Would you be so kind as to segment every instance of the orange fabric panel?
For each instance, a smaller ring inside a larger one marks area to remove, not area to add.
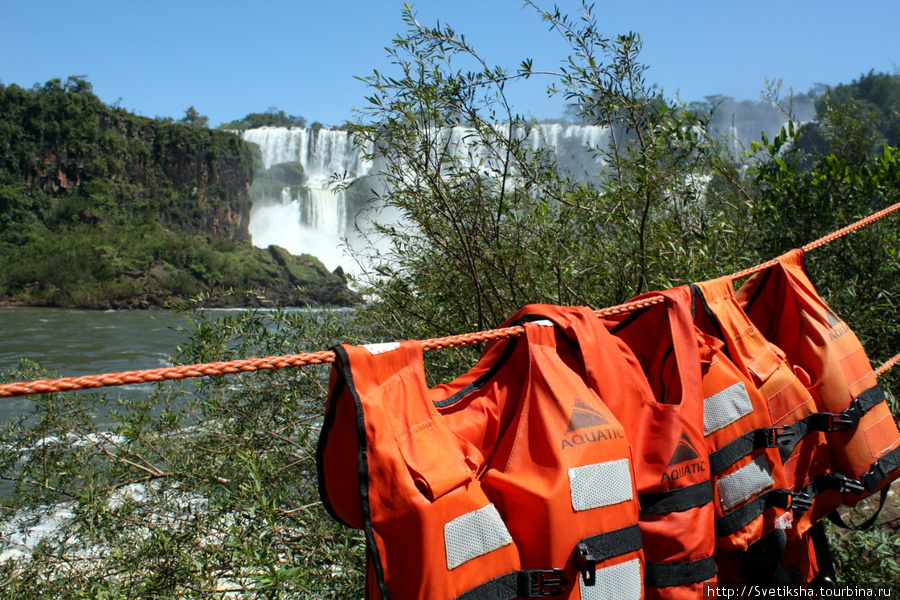
[[[877,387],[877,382],[867,357],[856,335],[823,301],[805,272],[803,250],[795,249],[777,258],[776,265],[750,278],[737,293],[738,299],[751,319],[771,342],[782,348],[789,363],[806,374],[808,387],[819,412],[838,414],[851,407],[851,403],[866,391]],[[859,480],[885,453],[900,446],[900,434],[885,402],[880,402],[860,418],[852,429],[825,432],[834,469],[852,480]],[[853,506],[869,493],[887,485],[900,474],[900,470],[896,469],[875,488],[863,493],[842,493],[842,503]],[[873,447],[868,440],[874,438],[880,441]]]

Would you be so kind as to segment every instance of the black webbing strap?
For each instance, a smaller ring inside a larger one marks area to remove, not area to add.
[[[900,467],[900,446],[878,459],[872,466],[869,472],[862,474],[860,478],[866,490],[870,492],[875,491],[882,482],[889,477],[890,473]]]
[[[758,448],[769,448],[777,446],[779,432],[773,426],[750,431],[733,440],[721,448],[709,454],[711,474],[715,475],[731,466],[744,457],[749,455]]]
[[[690,584],[709,580],[716,575],[717,569],[714,557],[710,556],[705,558],[693,561],[666,563],[646,563],[644,580],[645,586],[654,587],[667,587]]]
[[[510,338],[500,357],[492,364],[488,370],[483,373],[475,380],[445,399],[433,401],[436,408],[445,408],[454,405],[465,397],[482,387],[496,375],[498,371],[502,368],[512,355],[520,338]]]
[[[623,528],[591,536],[580,541],[577,546],[576,559],[576,566],[583,575],[585,585],[590,586],[595,585],[596,564],[604,560],[642,549],[642,541],[639,526],[635,524]]]
[[[814,479],[803,489],[803,493],[811,500],[826,490],[831,490],[845,494],[860,494],[864,491],[861,483],[840,473],[825,473],[824,475],[820,475]],[[794,515],[803,514],[806,510],[798,510],[795,508]]]
[[[832,431],[840,429],[834,419],[840,420],[839,416],[832,413],[819,412],[810,414],[792,424],[776,427],[777,445],[783,462],[786,462],[799,442],[812,431]]]
[[[787,489],[780,488],[771,490],[759,495],[715,520],[715,537],[723,537],[731,534],[739,530],[761,515],[768,509],[773,507],[788,508],[792,506],[792,492]]]
[[[839,413],[820,412],[810,414],[794,423],[779,427],[774,427],[778,447],[783,461],[787,460],[800,440],[811,431],[849,431],[856,426],[860,418],[876,406],[886,400],[883,391],[876,385],[862,392],[851,402],[850,406]]]
[[[855,425],[858,420],[873,408],[882,402],[886,399],[883,391],[877,384],[859,394],[851,403],[851,405],[840,413],[844,418],[852,420]]]
[[[523,570],[508,573],[483,583],[457,596],[455,600],[514,600],[518,598],[542,598],[546,596],[556,596],[562,593],[562,587],[568,584],[568,580],[563,577],[564,573],[562,570],[552,569],[554,570]]]
[[[512,572],[483,583],[459,595],[455,600],[512,600],[516,598],[539,598],[562,594],[562,587],[568,584],[563,570],[557,569],[542,570],[533,569]],[[575,559],[578,570],[584,573],[584,581],[587,586],[595,585],[596,564],[605,560],[639,550],[642,546],[639,526],[635,524],[619,529],[594,535],[583,539],[578,543]]]
[[[513,600],[518,597],[518,572],[512,572],[483,583],[457,596],[456,600]]]
[[[640,529],[638,525],[634,524],[623,528],[594,535],[580,541],[579,546],[583,545],[598,562],[638,550],[642,548]]]
[[[336,364],[340,366],[342,375],[353,402],[355,410],[355,423],[357,442],[356,454],[357,458],[357,471],[360,499],[367,550],[371,554],[378,587],[381,598],[388,598],[389,594],[383,564],[375,537],[369,493],[369,477],[368,444],[366,432],[366,419],[364,415],[364,408],[351,366],[349,355],[343,346],[338,345],[333,348],[336,360]]]
[[[819,521],[809,529],[809,534],[815,551],[818,568],[818,573],[810,582],[810,586],[827,586],[837,581],[832,554],[830,549],[823,522]]]
[[[836,510],[828,514],[827,517],[832,523],[844,529],[855,531],[865,531],[871,528],[875,523],[879,515],[885,504],[889,488],[886,487],[881,490],[879,505],[873,515],[860,525],[848,525]]]
[[[662,492],[639,494],[640,510],[641,515],[664,514],[674,512],[680,512],[710,503],[713,499],[713,488],[710,480],[706,480],[693,485]]]

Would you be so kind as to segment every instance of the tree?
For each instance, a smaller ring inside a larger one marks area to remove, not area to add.
[[[191,106],[185,110],[185,116],[177,122],[193,126],[208,128],[209,124],[209,117],[202,115],[201,116],[194,106]]]
[[[827,90],[815,103],[819,115],[823,116],[830,112],[842,110],[852,114],[861,121],[865,122],[865,130],[868,138],[871,138],[871,152],[878,155],[885,144],[894,147],[900,146],[900,74],[877,73],[872,70],[849,84],[841,84]]]
[[[900,201],[900,149],[882,145],[880,154],[872,155],[873,136],[869,121],[860,117],[853,102],[838,107],[833,106],[823,111],[817,121],[800,126],[791,122],[770,140],[766,136],[752,147],[757,153],[751,167],[749,183],[754,200],[751,210],[753,220],[763,234],[757,242],[763,254],[773,256],[816,239],[859,219]],[[829,304],[853,327],[874,362],[886,360],[900,349],[900,330],[897,319],[897,307],[900,302],[900,283],[898,279],[900,247],[895,225],[887,221],[873,224],[847,237],[816,250],[808,268]],[[887,376],[886,381],[895,381],[894,376]]]
[[[420,25],[409,8],[403,13],[408,30],[389,51],[399,73],[376,73],[367,79],[372,94],[352,132],[373,152],[369,158],[385,166],[379,174],[387,189],[380,199],[389,210],[398,211],[407,227],[380,226],[366,262],[375,266],[366,282],[377,300],[371,308],[390,338],[420,337],[492,327],[528,302],[609,306],[647,290],[712,275],[714,269],[728,269],[748,256],[736,241],[720,234],[740,222],[742,185],[737,172],[706,128],[707,117],[669,100],[645,81],[637,34],[605,38],[587,11],[583,21],[572,21],[557,12],[540,15],[572,45],[573,55],[559,73],[535,73],[527,60],[514,72],[492,66],[449,27],[430,28]],[[608,166],[602,175],[587,185],[560,167],[548,153],[532,150],[526,141],[535,124],[515,113],[506,98],[506,88],[519,79],[540,76],[553,78],[553,89],[578,108],[583,121],[605,129],[606,143],[582,151],[592,153]],[[720,194],[704,194],[706,178],[718,177]]]

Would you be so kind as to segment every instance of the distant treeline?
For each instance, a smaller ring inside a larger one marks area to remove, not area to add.
[[[840,84],[833,87],[819,84],[806,93],[782,96],[777,89],[767,90],[766,99],[758,101],[737,101],[733,98],[724,96],[710,96],[699,102],[690,102],[687,107],[699,111],[715,109],[710,127],[723,133],[733,127],[738,140],[758,138],[760,132],[780,127],[787,116],[802,123],[813,121],[822,122],[817,116],[843,109],[851,109],[861,133],[867,137],[873,137],[873,151],[878,153],[885,144],[894,147],[900,146],[900,73],[877,73],[872,70],[847,84]]]

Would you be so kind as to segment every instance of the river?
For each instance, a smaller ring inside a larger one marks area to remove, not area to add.
[[[1,308],[0,313],[0,334],[4,342],[0,346],[0,371],[16,367],[21,359],[26,358],[39,363],[56,377],[63,377],[156,368],[166,366],[177,352],[177,347],[187,341],[187,335],[174,328],[188,324],[185,315],[172,311],[94,311],[46,308]],[[0,399],[0,423],[32,407],[28,397]],[[139,384],[105,389],[105,394],[132,397],[148,394],[156,384]]]

